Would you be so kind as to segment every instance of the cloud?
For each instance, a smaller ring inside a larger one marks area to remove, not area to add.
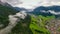
[[[45,11],[43,10],[40,12],[45,13],[50,13],[56,15],[60,15],[60,12],[56,12],[52,10]]]
[[[49,12],[55,15],[60,15],[60,12],[57,12],[49,10]]]
[[[8,26],[7,26],[4,28],[0,30],[0,34],[7,34],[11,32],[12,28],[14,28],[18,22],[20,18],[21,19],[23,19],[28,15],[24,12],[26,11],[22,11],[20,12],[19,12],[14,15],[10,15],[8,16],[9,18],[9,22]],[[19,18],[18,19],[18,17],[19,17]]]
[[[35,7],[42,6],[49,6],[56,5],[60,5],[60,0],[7,0],[5,1],[9,3],[13,6],[16,7],[22,7],[28,9],[34,9]]]
[[[13,6],[16,7],[20,7],[28,9],[33,9],[39,6],[46,6],[59,5],[60,7],[60,0],[2,0],[3,2],[7,2]]]

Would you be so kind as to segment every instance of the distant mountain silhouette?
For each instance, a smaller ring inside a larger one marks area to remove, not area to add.
[[[35,9],[34,8],[35,12],[37,9],[38,11],[43,10],[47,11],[50,10],[54,10],[56,12],[60,11],[60,6],[51,6],[47,7],[42,6],[38,7]]]
[[[49,16],[53,15],[53,14],[49,12],[47,13],[42,12],[42,11],[46,11],[46,12],[50,10],[52,11],[59,12],[60,12],[60,6],[50,6],[48,7],[40,6],[34,9],[35,10],[31,12],[29,12],[34,14],[37,15]]]
[[[60,6],[50,6],[46,7],[42,6],[38,6],[40,7],[37,7],[32,11],[29,12],[29,10],[24,8],[14,7],[17,11],[25,10],[27,13],[38,15],[49,16],[53,15],[55,14],[53,14],[47,11],[49,11],[50,10],[56,12],[60,12]],[[46,11],[47,13],[42,12],[42,11]],[[54,16],[60,16],[60,15],[56,15]]]
[[[18,11],[22,11],[23,10],[28,11],[28,10],[24,8],[14,7],[14,9],[16,9]]]

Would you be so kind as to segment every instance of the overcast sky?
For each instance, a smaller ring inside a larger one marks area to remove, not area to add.
[[[32,10],[39,6],[43,6],[47,7],[48,6],[59,5],[60,7],[60,0],[0,0],[3,2],[7,2],[13,6],[14,7],[18,7],[28,9],[32,9]],[[60,12],[48,11],[51,13],[56,15],[60,14]],[[43,11],[43,12],[47,13],[44,11]]]
[[[1,0],[5,2],[5,1],[12,5],[12,6],[17,7],[23,7],[27,9],[33,9],[39,6],[49,6],[56,5],[60,5],[60,0]]]

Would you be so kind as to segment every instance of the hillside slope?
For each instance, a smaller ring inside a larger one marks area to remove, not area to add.
[[[13,14],[17,13],[17,11],[13,9],[6,6],[4,6],[0,5],[0,24],[4,24],[6,26],[8,22],[8,16],[9,14]]]
[[[6,27],[6,25],[7,27],[9,22],[8,17],[9,15],[13,15],[17,13],[18,11],[15,10],[10,7],[0,5],[0,24],[3,24],[1,25],[0,25],[0,29],[2,29]],[[26,19],[19,21],[17,25],[13,28],[10,34],[32,34],[32,32],[31,32],[29,27],[30,21],[30,17],[29,15]]]

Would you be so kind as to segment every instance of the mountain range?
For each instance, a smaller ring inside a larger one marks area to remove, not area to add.
[[[26,11],[26,12],[28,15],[24,20],[20,19],[22,20],[17,23],[17,24],[12,30],[11,34],[15,34],[13,33],[20,34],[32,34],[32,33],[29,27],[30,23],[30,22],[34,22],[32,23],[34,27],[36,27],[36,25],[35,22],[38,21],[37,24],[39,22],[41,25],[42,23],[41,24],[39,20],[41,19],[38,19],[39,17],[36,18],[36,16],[43,15],[41,16],[40,16],[44,22],[45,24],[45,21],[43,20],[47,20],[47,16],[46,18],[47,15],[49,20],[50,17],[48,16],[55,16],[60,18],[60,6],[57,6],[57,5],[45,7],[46,6],[39,6],[34,9],[28,9],[24,8],[16,7],[11,6],[9,3],[4,3],[0,1],[0,24],[3,24],[3,27],[0,27],[0,29],[2,29],[6,27],[7,26],[8,26],[9,22],[8,18],[9,20],[8,16],[10,15],[14,15],[19,12],[22,11]],[[31,16],[32,14],[35,15],[35,18]],[[35,30],[38,32],[40,31]],[[33,27],[32,29],[34,30]],[[29,15],[29,14],[30,14],[31,15]],[[32,18],[31,19],[31,17],[32,17]],[[44,18],[45,18],[46,19],[44,19]],[[36,20],[35,21],[35,19],[36,19]],[[54,20],[55,20],[55,19],[54,18]],[[31,21],[32,20],[34,21]],[[47,23],[48,23],[48,22],[47,21]],[[51,21],[51,23],[52,23],[52,22]],[[33,23],[34,23],[35,24],[33,24]],[[43,29],[44,29],[44,28],[43,27]],[[34,26],[34,25],[35,25],[35,26]]]

